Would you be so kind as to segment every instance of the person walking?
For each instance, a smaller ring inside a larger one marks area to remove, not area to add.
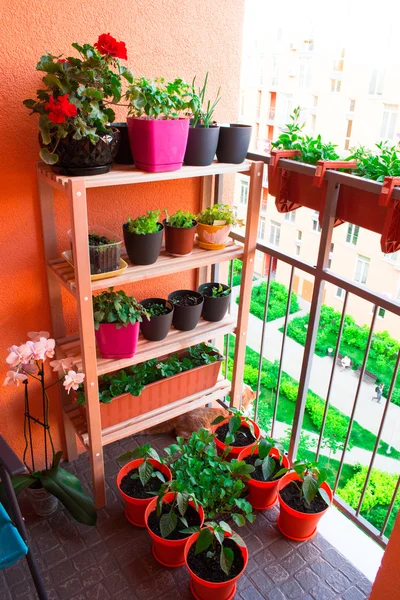
[[[375,388],[376,397],[372,397],[372,400],[377,399],[377,403],[381,403],[382,394],[383,394],[384,385],[382,382],[380,385]]]

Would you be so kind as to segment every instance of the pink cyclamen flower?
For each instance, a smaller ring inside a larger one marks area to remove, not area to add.
[[[37,332],[33,331],[32,332],[28,332],[28,337],[34,342],[39,342],[41,338],[43,338],[47,339],[50,337],[50,333],[46,331],[41,331]]]
[[[58,372],[64,371],[63,372],[70,370],[74,363],[74,358],[70,357],[68,357],[63,359],[51,361],[50,365],[53,369],[53,371]]]
[[[72,370],[70,370],[64,379],[63,385],[69,395],[70,390],[72,389],[76,391],[79,387],[79,385],[83,383],[85,377],[85,373],[78,373]]]
[[[23,381],[27,380],[27,376],[23,374],[13,371],[9,370],[7,373],[3,383],[3,386],[9,385],[13,385],[18,386]]]
[[[46,360],[46,358],[54,358],[55,339],[47,339],[42,337],[39,341],[33,343],[33,356],[35,360]]]
[[[15,345],[14,345],[9,348],[8,349],[9,354],[6,359],[6,363],[12,367],[17,367],[20,362],[21,362],[23,357],[22,356],[20,349],[21,348]]]

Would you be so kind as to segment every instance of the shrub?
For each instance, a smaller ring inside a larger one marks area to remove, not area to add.
[[[283,395],[290,401],[295,403],[297,399],[298,393],[298,389],[299,387],[297,383],[292,383],[288,381],[282,381],[281,383],[280,390]]]
[[[269,322],[281,317],[285,316],[288,297],[288,289],[282,284],[275,281],[271,281],[268,305],[268,310],[267,321]],[[264,317],[264,311],[267,289],[267,282],[263,281],[260,285],[257,285],[252,288],[250,309],[250,313],[258,318],[263,319]],[[291,295],[290,312],[291,314],[300,310],[300,307],[296,295],[293,291]],[[239,296],[235,301],[239,304]]]
[[[385,506],[390,504],[395,488],[398,479],[398,475],[384,472],[377,469],[372,469],[369,483],[367,487],[362,506],[363,512],[367,512],[374,507],[380,505]],[[357,508],[368,470],[366,466],[360,469],[346,484],[338,493],[353,509]]]

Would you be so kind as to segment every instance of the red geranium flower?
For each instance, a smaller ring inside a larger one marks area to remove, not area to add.
[[[64,94],[66,95],[60,96],[56,99],[53,97],[50,98],[48,103],[46,103],[45,108],[48,112],[49,120],[56,124],[64,123],[67,117],[73,117],[77,115],[77,109],[75,105],[68,101],[69,96],[68,94]]]
[[[126,45],[123,41],[119,42],[113,37],[109,34],[101,34],[98,39],[98,41],[93,46],[98,49],[100,53],[104,55],[107,54],[114,57],[123,59],[127,59],[127,52]]]

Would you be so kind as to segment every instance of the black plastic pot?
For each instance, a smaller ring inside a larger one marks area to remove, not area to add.
[[[211,282],[200,285],[197,291],[202,294],[204,299],[202,314],[203,319],[214,322],[219,321],[223,319],[228,309],[231,297],[231,291],[228,295],[214,298],[207,295],[207,289],[217,286],[222,285],[224,290],[228,290],[229,286],[215,282]]]
[[[51,167],[52,171],[58,174],[73,176],[84,176],[100,174],[109,172],[117,154],[121,137],[120,130],[116,129],[110,134],[101,134],[96,144],[93,144],[88,137],[77,140],[73,139],[72,134],[60,139],[56,152],[59,157],[58,162]]]
[[[174,304],[173,324],[176,329],[183,331],[188,331],[195,328],[201,316],[204,300],[201,294],[192,290],[177,290],[168,295],[168,300]],[[193,306],[180,306],[174,303],[172,300],[178,296],[185,296],[188,295],[198,298],[198,304]]]
[[[128,128],[127,122],[120,122],[116,123],[113,123],[113,127],[117,128],[121,134],[121,138],[119,148],[114,162],[118,164],[134,164],[134,162],[129,141]]]
[[[189,128],[189,132],[187,145],[184,160],[185,165],[199,166],[207,166],[211,164],[215,156],[218,143],[220,127],[212,125],[210,127],[198,126],[194,128]]]
[[[141,323],[140,326],[141,333],[147,340],[154,341],[161,341],[166,337],[170,329],[172,322],[174,310],[174,305],[170,302],[164,299],[158,298],[149,298],[140,302],[145,309],[151,303],[163,304],[170,310],[167,314],[156,316],[151,316],[149,321],[145,318]]]
[[[126,222],[123,226],[123,234],[127,253],[131,262],[137,265],[148,265],[156,262],[160,253],[164,227],[160,222],[158,232],[147,234],[138,234],[129,232]]]
[[[216,152],[218,161],[220,162],[240,164],[244,161],[249,147],[251,137],[252,129],[251,125],[231,124],[228,126],[221,126],[218,144]]]

